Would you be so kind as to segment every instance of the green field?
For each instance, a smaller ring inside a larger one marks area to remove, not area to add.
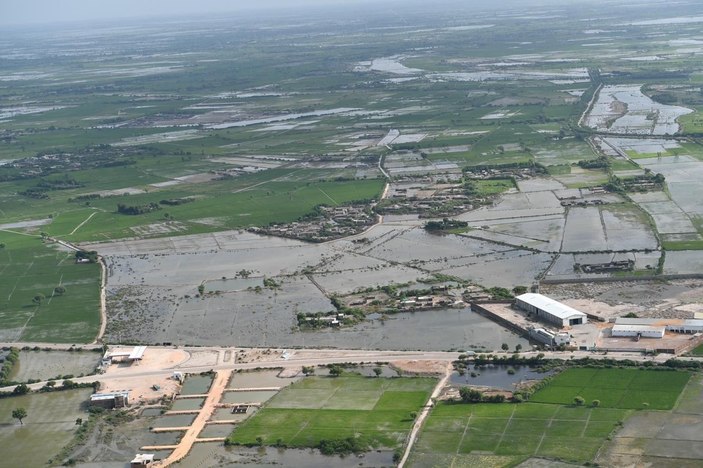
[[[533,395],[529,402],[518,404],[469,404],[442,402],[434,408],[421,433],[411,459],[412,466],[434,466],[433,457],[439,455],[443,466],[513,466],[530,457],[542,457],[576,463],[591,462],[606,439],[634,410],[646,408],[666,410],[673,407],[690,378],[691,374],[683,372],[630,369],[605,369],[573,368],[560,373]],[[587,401],[583,407],[573,404],[576,396],[581,396]],[[601,402],[599,407],[592,407],[592,401],[597,399]]]
[[[481,456],[489,453],[497,457],[497,466],[507,466],[533,456],[559,459],[579,463],[583,463],[592,460],[605,439],[628,414],[627,410],[565,406],[533,403],[513,404],[466,404],[441,402],[435,407],[425,425],[414,449],[413,458],[415,466],[425,466],[424,460],[430,455],[446,454],[460,463],[476,457],[477,453]]]
[[[0,399],[0,444],[2,455],[0,459],[0,467],[6,468],[46,466],[48,461],[59,453],[62,448],[70,442],[76,429],[75,420],[79,417],[87,420],[87,415],[83,406],[92,391],[88,389],[80,389],[43,394],[37,394]],[[28,415],[21,425],[11,417],[11,412],[18,407],[26,408]]]
[[[0,232],[0,243],[6,244],[0,251],[0,335],[3,341],[26,341],[72,343],[92,342],[97,334],[100,324],[99,285],[100,281],[100,267],[96,264],[76,264],[74,254],[53,244],[44,244],[40,238],[4,232]],[[53,289],[59,285],[65,288],[64,295],[56,295]],[[38,304],[32,300],[39,293],[45,298]]]
[[[610,408],[637,409],[647,408],[665,410],[673,408],[679,395],[690,378],[690,374],[686,372],[659,371],[632,369],[604,369],[577,368],[566,370],[558,375],[545,387],[535,393],[530,400],[535,403],[572,404],[576,396],[582,396],[587,404],[595,400],[600,400],[602,407]]]
[[[425,404],[435,383],[432,378],[372,378],[357,376],[343,376],[338,378],[326,377],[309,377],[286,388],[277,395],[261,410],[235,430],[228,440],[230,444],[257,445],[259,436],[264,445],[285,445],[291,447],[315,447],[324,439],[341,439],[357,437],[369,446],[391,448],[398,447],[403,441],[413,422],[412,412],[417,411]]]

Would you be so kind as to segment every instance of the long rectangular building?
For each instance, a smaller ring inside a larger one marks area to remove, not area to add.
[[[515,298],[515,305],[519,308],[527,312],[534,314],[540,319],[546,322],[562,327],[585,324],[587,320],[586,314],[541,294],[531,293],[526,293]]]

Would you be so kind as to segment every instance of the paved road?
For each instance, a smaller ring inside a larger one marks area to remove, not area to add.
[[[198,373],[213,370],[249,370],[259,368],[288,368],[323,365],[338,363],[386,362],[398,360],[441,361],[449,362],[457,359],[460,353],[456,352],[371,351],[359,350],[314,349],[285,351],[286,359],[275,353],[270,356],[264,355],[262,359],[250,362],[231,363],[214,365],[195,365],[189,366],[188,362],[172,367],[155,370],[142,370],[138,364],[114,374],[110,373],[70,379],[78,383],[89,383],[97,380],[104,381],[137,377],[148,377],[168,375],[175,370],[186,373]],[[611,353],[607,354],[578,351],[576,352],[550,352],[542,353],[547,359],[574,359],[588,357],[592,359],[636,360],[642,362],[650,361],[661,363],[673,356],[664,353],[656,356],[645,356],[635,353]],[[22,343],[7,344],[0,343],[0,346],[37,346],[55,349],[68,349],[72,345],[62,344]],[[216,351],[233,350],[233,348],[217,347],[198,347],[196,348],[181,348],[187,351]],[[703,357],[680,357],[677,359],[703,361]],[[28,385],[33,389],[40,389],[45,382]],[[524,352],[521,356],[531,357],[536,356],[538,352]],[[11,390],[15,387],[3,387],[0,391]],[[85,350],[90,345],[83,345]],[[249,349],[236,348],[241,351]],[[169,350],[174,347],[164,347]]]
[[[169,375],[176,369],[184,373],[198,373],[213,370],[249,370],[259,368],[286,368],[322,365],[338,363],[386,362],[395,360],[450,361],[457,359],[459,352],[408,352],[384,351],[333,350],[325,349],[321,350],[303,350],[291,351],[287,360],[278,355],[250,362],[221,364],[215,365],[201,365],[189,366],[187,362],[169,368],[154,370],[142,370],[137,363],[127,370],[122,370],[118,373],[109,373],[70,379],[77,383],[89,383],[97,380],[106,382],[115,379],[120,379]],[[207,347],[209,348],[186,348],[200,351],[207,350],[222,350],[230,348]],[[34,390],[41,388],[46,382],[40,382],[28,385]],[[0,391],[9,391],[15,387],[0,388]]]

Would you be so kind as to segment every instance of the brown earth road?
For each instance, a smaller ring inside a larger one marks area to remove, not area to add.
[[[442,390],[446,385],[452,373],[453,368],[451,363],[447,363],[445,374],[439,381],[435,387],[430,397],[418,416],[408,437],[408,441],[405,448],[403,455],[397,467],[399,468],[403,468],[408,459],[417,436],[427,416],[434,405],[433,402],[440,394]]]
[[[100,328],[98,333],[93,343],[97,344],[101,341],[105,333],[107,324],[106,303],[107,272],[106,262],[102,256],[98,256],[98,262],[101,267],[101,274],[100,297],[100,309],[101,319]]]
[[[154,464],[154,466],[164,467],[172,464],[182,459],[188,454],[203,428],[217,406],[234,370],[230,369],[228,370],[222,370],[217,372],[207,397],[199,413],[174,450],[167,458]]]

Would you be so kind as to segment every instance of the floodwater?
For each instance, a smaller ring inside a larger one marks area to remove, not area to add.
[[[481,367],[472,366],[463,376],[456,372],[453,373],[450,378],[450,383],[456,385],[467,385],[488,387],[506,390],[514,390],[516,384],[529,380],[540,380],[554,373],[553,371],[542,373],[528,366],[517,366],[490,365]],[[507,369],[514,369],[514,374],[509,374]],[[476,373],[476,377],[471,376],[472,373]]]
[[[153,421],[152,427],[157,428],[175,428],[188,426],[192,423],[196,416],[195,414],[180,414],[178,415],[165,415],[158,418]]]
[[[585,124],[600,131],[607,131],[624,134],[663,135],[673,135],[679,131],[679,125],[676,120],[680,117],[694,111],[684,107],[659,104],[641,92],[641,85],[609,85],[602,88],[597,99],[590,113],[586,116]]]
[[[204,376],[198,375],[188,376],[182,386],[180,393],[182,395],[199,395],[206,394],[208,391],[212,382],[212,377],[208,375]]]
[[[255,125],[279,122],[307,117],[313,117],[333,115],[359,110],[355,108],[338,108],[334,109],[324,110],[310,112],[285,114],[283,115],[273,117],[256,119],[245,120],[208,125],[207,128],[217,130],[238,127],[243,127]]]
[[[298,378],[277,378],[278,370],[273,371],[243,372],[235,373],[229,384],[229,388],[251,388],[274,387],[279,387],[286,386],[298,380]]]
[[[194,410],[200,409],[205,399],[203,398],[189,398],[185,399],[179,399],[175,400],[171,408],[171,410],[175,411]]]
[[[262,403],[269,400],[279,392],[276,391],[229,391],[224,394],[221,402],[233,404],[241,404]]]
[[[235,424],[210,424],[205,426],[198,436],[200,438],[226,437],[230,435],[236,426]]]

